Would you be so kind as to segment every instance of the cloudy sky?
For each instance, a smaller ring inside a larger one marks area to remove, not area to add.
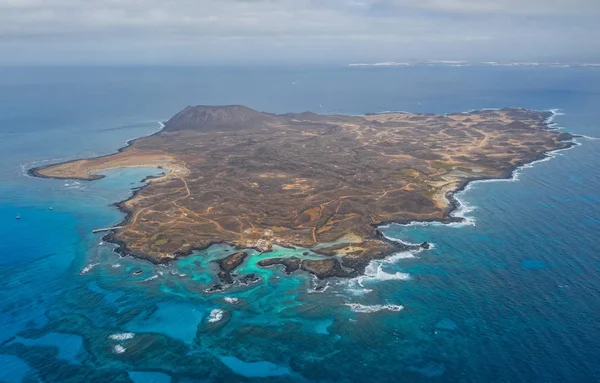
[[[542,61],[600,61],[600,0],[0,0],[0,64],[83,64],[125,63],[168,64],[296,62],[309,63],[340,63],[414,60],[419,59],[497,61],[501,60]]]

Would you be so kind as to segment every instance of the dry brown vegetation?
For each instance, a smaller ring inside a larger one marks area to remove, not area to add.
[[[228,242],[239,246],[268,250],[274,244],[310,247],[351,235],[353,239],[347,245],[335,248],[344,266],[351,267],[357,262],[383,256],[391,251],[391,245],[377,238],[374,225],[387,221],[446,220],[451,206],[447,196],[472,179],[505,177],[519,164],[532,161],[547,151],[567,146],[565,134],[549,131],[543,121],[548,115],[542,112],[514,109],[453,114],[449,115],[380,114],[358,117],[317,115],[312,113],[273,115],[238,106],[221,107],[188,107],[169,121],[161,133],[134,141],[129,147],[113,155],[59,164],[35,170],[37,174],[48,177],[94,179],[100,171],[112,168],[134,166],[160,166],[171,171],[166,176],[156,179],[121,205],[129,214],[123,228],[113,234],[112,239],[122,244],[124,251],[158,261],[164,261],[216,242]]]

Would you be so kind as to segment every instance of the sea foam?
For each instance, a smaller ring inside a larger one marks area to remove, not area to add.
[[[126,348],[121,345],[115,345],[113,349],[113,351],[117,354],[121,354],[125,352],[126,350]]]
[[[546,152],[542,158],[522,165],[513,170],[510,177],[493,179],[475,180],[470,182],[460,191],[454,194],[453,198],[456,204],[456,208],[450,214],[451,218],[458,219],[454,222],[445,222],[433,221],[429,222],[417,221],[410,222],[406,224],[397,224],[393,223],[392,225],[407,226],[418,226],[441,225],[457,227],[470,226],[476,226],[476,219],[467,215],[478,208],[470,204],[463,199],[464,194],[471,190],[473,186],[479,183],[508,182],[518,182],[521,174],[524,169],[532,168],[536,164],[549,161],[558,156],[562,152],[573,148],[580,145],[576,137],[571,141],[574,145],[564,148]],[[558,109],[550,109],[552,115],[543,122],[553,129],[562,129],[554,123],[556,116],[565,115]],[[390,240],[407,244],[408,243],[396,238],[385,236]],[[391,225],[385,225],[380,228],[388,227]]]
[[[165,125],[163,122],[159,121],[158,120],[159,127],[160,128],[155,131],[151,132],[147,137],[151,136],[157,133],[158,133],[164,129]],[[136,138],[131,138],[126,140],[124,145],[128,145],[133,141],[137,139],[139,139],[139,137],[134,137]]]
[[[503,182],[514,182],[518,181],[522,170],[533,167],[537,163],[549,161],[559,155],[563,151],[568,150],[581,144],[574,139],[573,141],[574,145],[567,148],[559,149],[545,153],[543,158],[517,167],[508,178],[477,180],[470,182],[460,191],[455,193],[453,197],[456,205],[455,209],[450,213],[450,217],[455,220],[452,222],[448,222],[430,221],[426,222],[420,221],[413,221],[405,224],[393,223],[379,226],[380,229],[390,228],[392,225],[405,226],[431,226],[441,225],[454,227],[475,226],[476,222],[475,218],[468,215],[478,208],[465,201],[463,197],[475,184],[480,183]],[[371,290],[364,288],[364,284],[369,281],[402,280],[407,280],[411,278],[409,274],[400,272],[392,273],[385,272],[382,267],[386,264],[392,264],[401,259],[414,258],[416,253],[423,249],[419,249],[395,254],[387,259],[371,261],[365,270],[365,274],[349,281],[348,286],[351,291],[359,287],[364,291],[357,290],[356,293],[370,292]],[[549,111],[553,114],[544,121],[550,128],[560,129],[554,122],[556,116],[564,115],[557,109],[553,109]],[[416,246],[417,244],[408,242],[404,240],[383,233],[384,237],[388,240],[410,246]],[[495,110],[490,107],[489,110]]]
[[[208,322],[210,323],[214,323],[218,322],[222,320],[224,315],[224,311],[221,309],[214,309],[210,311]]]
[[[375,260],[370,262],[366,267],[363,275],[353,278],[347,281],[347,288],[356,295],[358,295],[373,291],[365,286],[371,282],[398,280],[405,281],[410,279],[410,274],[401,272],[390,273],[384,270],[384,265],[391,264],[400,259],[409,258],[403,251],[402,255],[396,255],[396,259]]]
[[[378,312],[383,310],[387,310],[395,312],[400,311],[405,308],[401,305],[364,305],[356,303],[346,303],[346,307],[348,305],[353,312],[362,313],[371,313]]]
[[[135,334],[133,333],[117,333],[115,334],[110,334],[108,338],[112,340],[120,341],[127,340],[134,338]]]
[[[159,276],[156,274],[153,275],[143,280],[143,282],[146,282],[151,281],[158,278]]]
[[[99,265],[99,263],[92,263],[87,265],[80,271],[80,275],[83,275],[87,273],[92,270],[95,266]]]

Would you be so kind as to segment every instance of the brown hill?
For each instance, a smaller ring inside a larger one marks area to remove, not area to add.
[[[200,106],[189,106],[171,118],[165,125],[165,131],[171,132],[183,130],[210,131],[248,130],[263,127],[277,122],[278,118],[271,114],[260,112],[240,105],[212,106],[198,105]]]

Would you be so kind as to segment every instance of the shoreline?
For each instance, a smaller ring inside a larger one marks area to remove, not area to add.
[[[38,166],[28,169],[26,175],[37,178],[48,179],[74,180],[81,181],[92,181],[101,179],[105,177],[104,175],[94,175],[88,178],[80,177],[51,176],[47,176],[39,172],[42,170],[56,165],[56,163],[51,163],[42,166]],[[94,157],[85,158],[91,160],[105,158],[123,152],[134,144],[135,141],[154,136],[159,134],[164,130],[166,126],[164,122],[158,121],[160,128],[156,131],[150,134],[143,136],[126,140],[125,145],[110,153]],[[81,158],[78,158],[58,163],[63,164],[67,164],[82,160]],[[114,167],[110,169],[103,169],[108,170],[120,168],[135,167],[139,168],[144,166],[123,166],[119,167]],[[141,181],[144,182],[145,179]]]
[[[375,231],[373,239],[377,239],[391,245],[395,248],[376,258],[358,260],[352,265],[358,268],[359,276],[365,276],[365,272],[371,263],[377,261],[382,261],[399,252],[418,252],[424,250],[417,244],[410,244],[404,241],[386,236],[381,230],[394,224],[403,226],[439,224],[449,225],[456,224],[461,224],[469,220],[465,217],[458,214],[466,205],[457,197],[469,188],[471,184],[478,182],[491,182],[508,181],[517,177],[520,170],[536,163],[553,158],[552,153],[569,149],[580,144],[573,140],[581,136],[565,132],[567,139],[562,141],[564,147],[540,153],[531,161],[524,161],[515,165],[510,171],[506,171],[503,177],[495,178],[479,178],[465,179],[456,189],[445,194],[449,202],[444,212],[446,218],[442,220],[434,219],[397,221],[399,220],[380,222],[372,225]],[[174,252],[172,257],[160,259],[131,250],[124,241],[115,238],[115,232],[112,230],[103,236],[102,240],[117,246],[113,251],[121,256],[130,256],[147,261],[155,265],[167,264],[178,259],[209,248],[214,245],[225,244],[231,245],[237,252],[245,249],[258,251],[262,253],[269,253],[256,248],[241,247],[226,241],[212,241],[201,247],[190,248],[183,252]],[[121,226],[127,225],[132,216],[132,212],[123,205],[133,199],[148,185],[148,181],[165,176],[146,176],[142,181],[146,184],[133,190],[132,195],[127,199],[113,203],[119,211],[125,214],[125,218],[114,226]],[[101,174],[94,174],[87,178],[79,177],[45,176],[38,171],[54,165],[53,163],[38,167],[34,167],[28,170],[27,174],[34,177],[49,179],[67,179],[85,181],[93,181],[107,177]],[[95,159],[111,156],[127,150],[132,144],[138,140],[160,134],[166,127],[165,123],[159,122],[161,126],[159,130],[148,135],[127,140],[124,146],[109,154],[90,158]],[[553,120],[558,115],[557,108],[541,112],[548,112],[552,114],[542,121],[545,126],[544,130],[555,130]],[[449,113],[445,115],[491,110],[502,110],[499,108],[472,109],[468,112]],[[302,247],[310,250],[313,248],[292,244],[286,244],[291,247]],[[160,166],[146,166],[149,168],[167,169]],[[145,166],[120,166],[113,168],[141,167]],[[61,163],[64,164],[81,160],[75,159]],[[385,114],[386,113],[367,113],[362,115]],[[280,246],[287,246],[284,244],[276,244]]]
[[[503,177],[493,178],[475,178],[465,180],[455,191],[447,193],[447,197],[450,202],[448,209],[448,217],[443,220],[434,220],[386,221],[376,227],[381,228],[386,228],[392,225],[407,226],[425,226],[435,224],[443,225],[464,224],[468,224],[470,220],[466,216],[459,215],[462,209],[468,208],[467,203],[459,198],[460,195],[469,190],[472,185],[479,183],[508,182],[517,182],[520,173],[523,169],[530,168],[537,163],[548,161],[555,158],[554,153],[572,149],[583,144],[576,141],[577,138],[587,138],[584,136],[573,133],[563,132],[570,136],[568,139],[560,141],[566,145],[563,147],[540,153],[536,158],[531,161],[524,161],[516,164],[514,168],[506,173]],[[561,128],[554,127],[554,117],[565,114],[557,111],[560,109],[549,109],[552,115],[544,121],[548,130],[560,130]]]
[[[448,218],[444,220],[390,221],[375,226],[380,234],[388,241],[409,247],[417,245],[404,239],[387,235],[383,230],[394,225],[406,227],[415,226],[443,225],[452,226],[475,225],[475,219],[464,215],[475,210],[465,201],[460,199],[460,195],[469,190],[474,185],[478,183],[509,182],[516,182],[523,169],[531,168],[537,163],[548,161],[556,157],[554,153],[570,150],[583,144],[575,140],[579,138],[593,138],[573,133],[568,133],[572,138],[562,141],[566,147],[556,149],[541,153],[532,161],[520,163],[501,178],[484,178],[465,180],[458,189],[447,194],[450,204],[448,208]],[[430,246],[429,248],[409,248],[401,251],[410,254],[394,260],[394,253],[380,259],[374,259],[368,262],[362,274],[358,277],[346,279],[344,283],[351,288],[357,288],[361,291],[373,291],[363,285],[365,281],[374,280],[399,279],[404,280],[409,279],[411,275],[400,273],[390,274],[383,271],[382,266],[385,262],[395,263],[398,259],[414,259],[418,253],[436,248],[435,243],[427,242]],[[544,121],[548,130],[559,130],[553,121],[556,116],[565,114],[557,112],[557,109],[551,109],[552,115]],[[371,268],[370,272],[366,273],[367,267]]]

